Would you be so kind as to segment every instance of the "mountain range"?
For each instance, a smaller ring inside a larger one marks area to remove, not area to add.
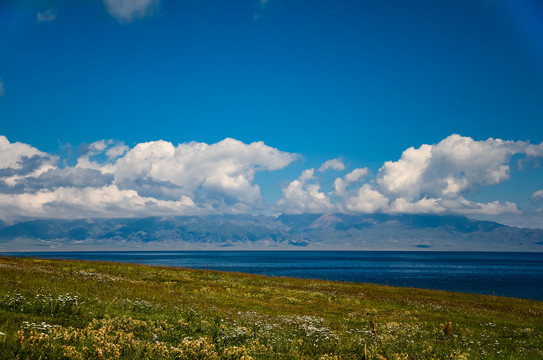
[[[543,251],[543,229],[532,229],[512,227],[489,221],[481,221],[458,216],[372,214],[368,215],[324,214],[303,214],[274,216],[226,215],[132,218],[126,219],[87,219],[69,220],[45,219],[26,221],[8,225],[0,223],[0,251],[101,250],[212,250],[224,249],[241,250],[279,250],[283,249],[314,250],[420,250],[483,251]]]

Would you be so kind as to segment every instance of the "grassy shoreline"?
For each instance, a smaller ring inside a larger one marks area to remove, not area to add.
[[[0,257],[0,358],[76,358],[280,359],[365,359],[543,359],[543,302],[522,299],[366,284],[274,277],[236,273],[120,263],[7,257]]]

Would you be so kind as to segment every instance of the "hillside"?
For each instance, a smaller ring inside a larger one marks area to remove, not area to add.
[[[543,351],[543,303],[519,299],[375,285],[287,278],[115,263],[0,257],[0,358],[53,359],[290,359],[541,359]]]

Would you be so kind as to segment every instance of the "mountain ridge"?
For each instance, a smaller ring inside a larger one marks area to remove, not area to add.
[[[475,220],[463,216],[447,215],[400,215],[378,214],[355,215],[339,214],[307,214],[271,216],[260,215],[163,216],[139,218],[62,220],[56,219],[43,219],[26,221],[0,227],[0,251],[46,249],[87,250],[95,248],[114,249],[237,249],[263,250],[276,249],[306,249],[322,250],[326,249],[389,250],[421,250],[492,251],[543,251],[543,229],[516,228],[494,222]]]

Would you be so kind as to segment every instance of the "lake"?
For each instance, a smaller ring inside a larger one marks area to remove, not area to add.
[[[30,252],[4,253],[4,255],[123,262],[216,270],[304,278],[326,279],[330,280],[384,284],[399,286],[435,289],[524,298],[543,301],[543,253],[453,252],[432,252],[426,251],[414,252],[392,251],[146,251],[104,251],[102,252]]]

